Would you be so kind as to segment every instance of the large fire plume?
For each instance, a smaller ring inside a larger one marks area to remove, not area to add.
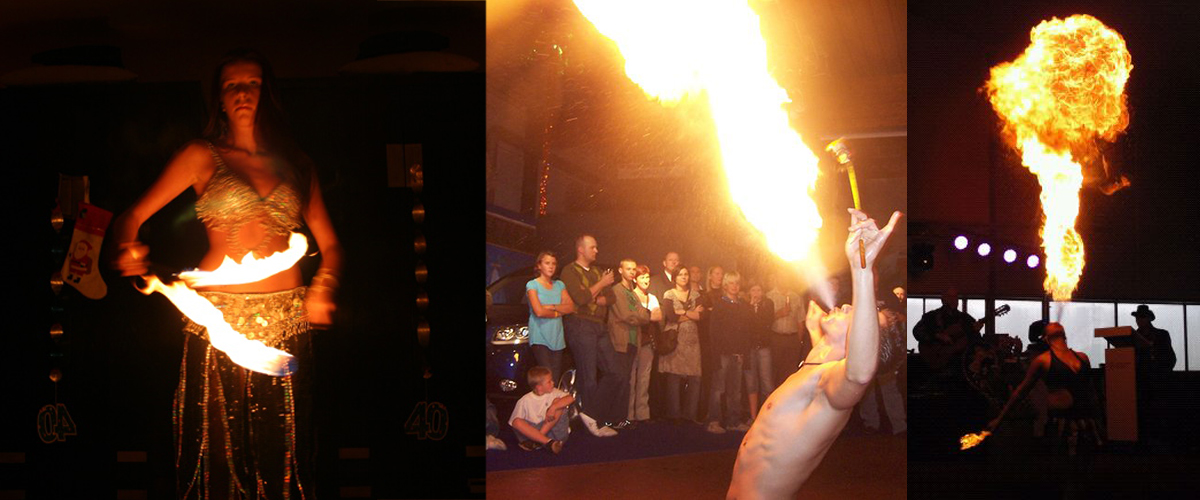
[[[1084,265],[1084,244],[1075,226],[1079,210],[1079,194],[1083,181],[1082,167],[1076,159],[1079,152],[1092,147],[1097,140],[1113,141],[1127,127],[1129,119],[1124,91],[1132,67],[1131,58],[1121,35],[1089,15],[1074,15],[1063,19],[1053,18],[1037,25],[1031,32],[1031,43],[1017,59],[992,68],[986,91],[993,107],[1004,123],[1004,136],[1022,155],[1022,163],[1037,177],[1042,189],[1040,197],[1045,218],[1041,230],[1047,275],[1043,287],[1056,300],[1069,300],[1079,281]]]
[[[626,62],[625,72],[647,95],[669,106],[683,99],[706,99],[715,125],[730,193],[748,221],[763,234],[770,249],[787,261],[802,261],[808,256],[823,221],[811,196],[818,175],[817,158],[790,126],[785,106],[789,101],[786,91],[769,75],[766,50],[757,15],[745,0],[724,0],[696,3],[679,0],[575,0],[576,5],[601,33],[615,41]]]

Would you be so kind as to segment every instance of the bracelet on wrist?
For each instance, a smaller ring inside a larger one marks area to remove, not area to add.
[[[322,268],[313,276],[312,283],[316,284],[320,281],[320,286],[325,286],[335,288],[339,287],[340,284],[337,276],[333,270],[329,268]]]

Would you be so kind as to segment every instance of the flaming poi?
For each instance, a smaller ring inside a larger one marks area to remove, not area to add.
[[[297,368],[296,359],[287,352],[267,346],[260,341],[247,339],[226,322],[222,312],[206,299],[190,287],[197,286],[229,285],[255,282],[290,268],[303,257],[307,249],[307,239],[303,234],[291,233],[288,249],[262,258],[257,258],[249,253],[238,263],[227,256],[219,267],[211,272],[191,271],[180,273],[182,280],[166,284],[154,275],[143,276],[146,285],[138,288],[143,294],[150,295],[156,292],[163,294],[183,313],[193,321],[207,329],[209,340],[212,346],[228,355],[231,361],[249,370],[273,376],[285,376],[294,373]]]
[[[1075,15],[1062,19],[1055,18],[1042,22],[1031,30],[1031,43],[1017,59],[993,67],[985,90],[994,109],[1003,121],[1005,138],[1022,156],[1022,163],[1037,177],[1042,189],[1040,196],[1044,217],[1041,233],[1047,275],[1042,286],[1056,300],[1069,300],[1079,281],[1084,265],[1084,244],[1074,225],[1079,212],[1079,194],[1083,181],[1082,167],[1076,160],[1079,151],[1092,147],[1097,140],[1113,141],[1127,127],[1129,119],[1124,88],[1132,69],[1131,56],[1121,35],[1089,15]]]
[[[744,0],[722,0],[697,4],[676,0],[575,0],[575,4],[600,32],[614,41],[625,59],[625,72],[648,96],[668,106],[687,98],[706,99],[716,130],[730,193],[747,220],[763,234],[770,249],[785,260],[798,261],[807,258],[823,221],[811,196],[818,175],[817,158],[790,126],[785,106],[790,98],[768,72],[766,44],[761,33],[759,17]]]

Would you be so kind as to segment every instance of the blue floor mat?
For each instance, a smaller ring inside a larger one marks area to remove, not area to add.
[[[546,450],[525,451],[519,448],[516,437],[506,425],[500,436],[508,446],[508,450],[487,450],[487,471],[497,471],[609,462],[731,449],[737,449],[746,432],[729,431],[723,434],[713,434],[706,432],[703,426],[691,423],[680,425],[663,422],[652,422],[642,423],[632,430],[619,431],[617,436],[602,438],[596,437],[587,432],[579,422],[573,422],[571,434],[560,454],[555,455]]]

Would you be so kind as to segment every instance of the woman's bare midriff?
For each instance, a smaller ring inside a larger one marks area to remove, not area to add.
[[[1047,404],[1049,409],[1058,410],[1065,410],[1071,408],[1073,405],[1073,397],[1069,391],[1065,389],[1057,389],[1048,392],[1047,397]]]
[[[217,291],[239,293],[265,293],[289,290],[303,285],[302,275],[298,265],[294,265],[290,268],[258,282],[236,285],[212,286],[197,289],[207,291]],[[210,229],[207,231],[209,243],[209,250],[202,259],[198,267],[201,271],[211,271],[217,268],[229,253],[226,233]],[[288,245],[286,237],[268,237],[268,242],[265,247],[267,255],[286,250]]]

